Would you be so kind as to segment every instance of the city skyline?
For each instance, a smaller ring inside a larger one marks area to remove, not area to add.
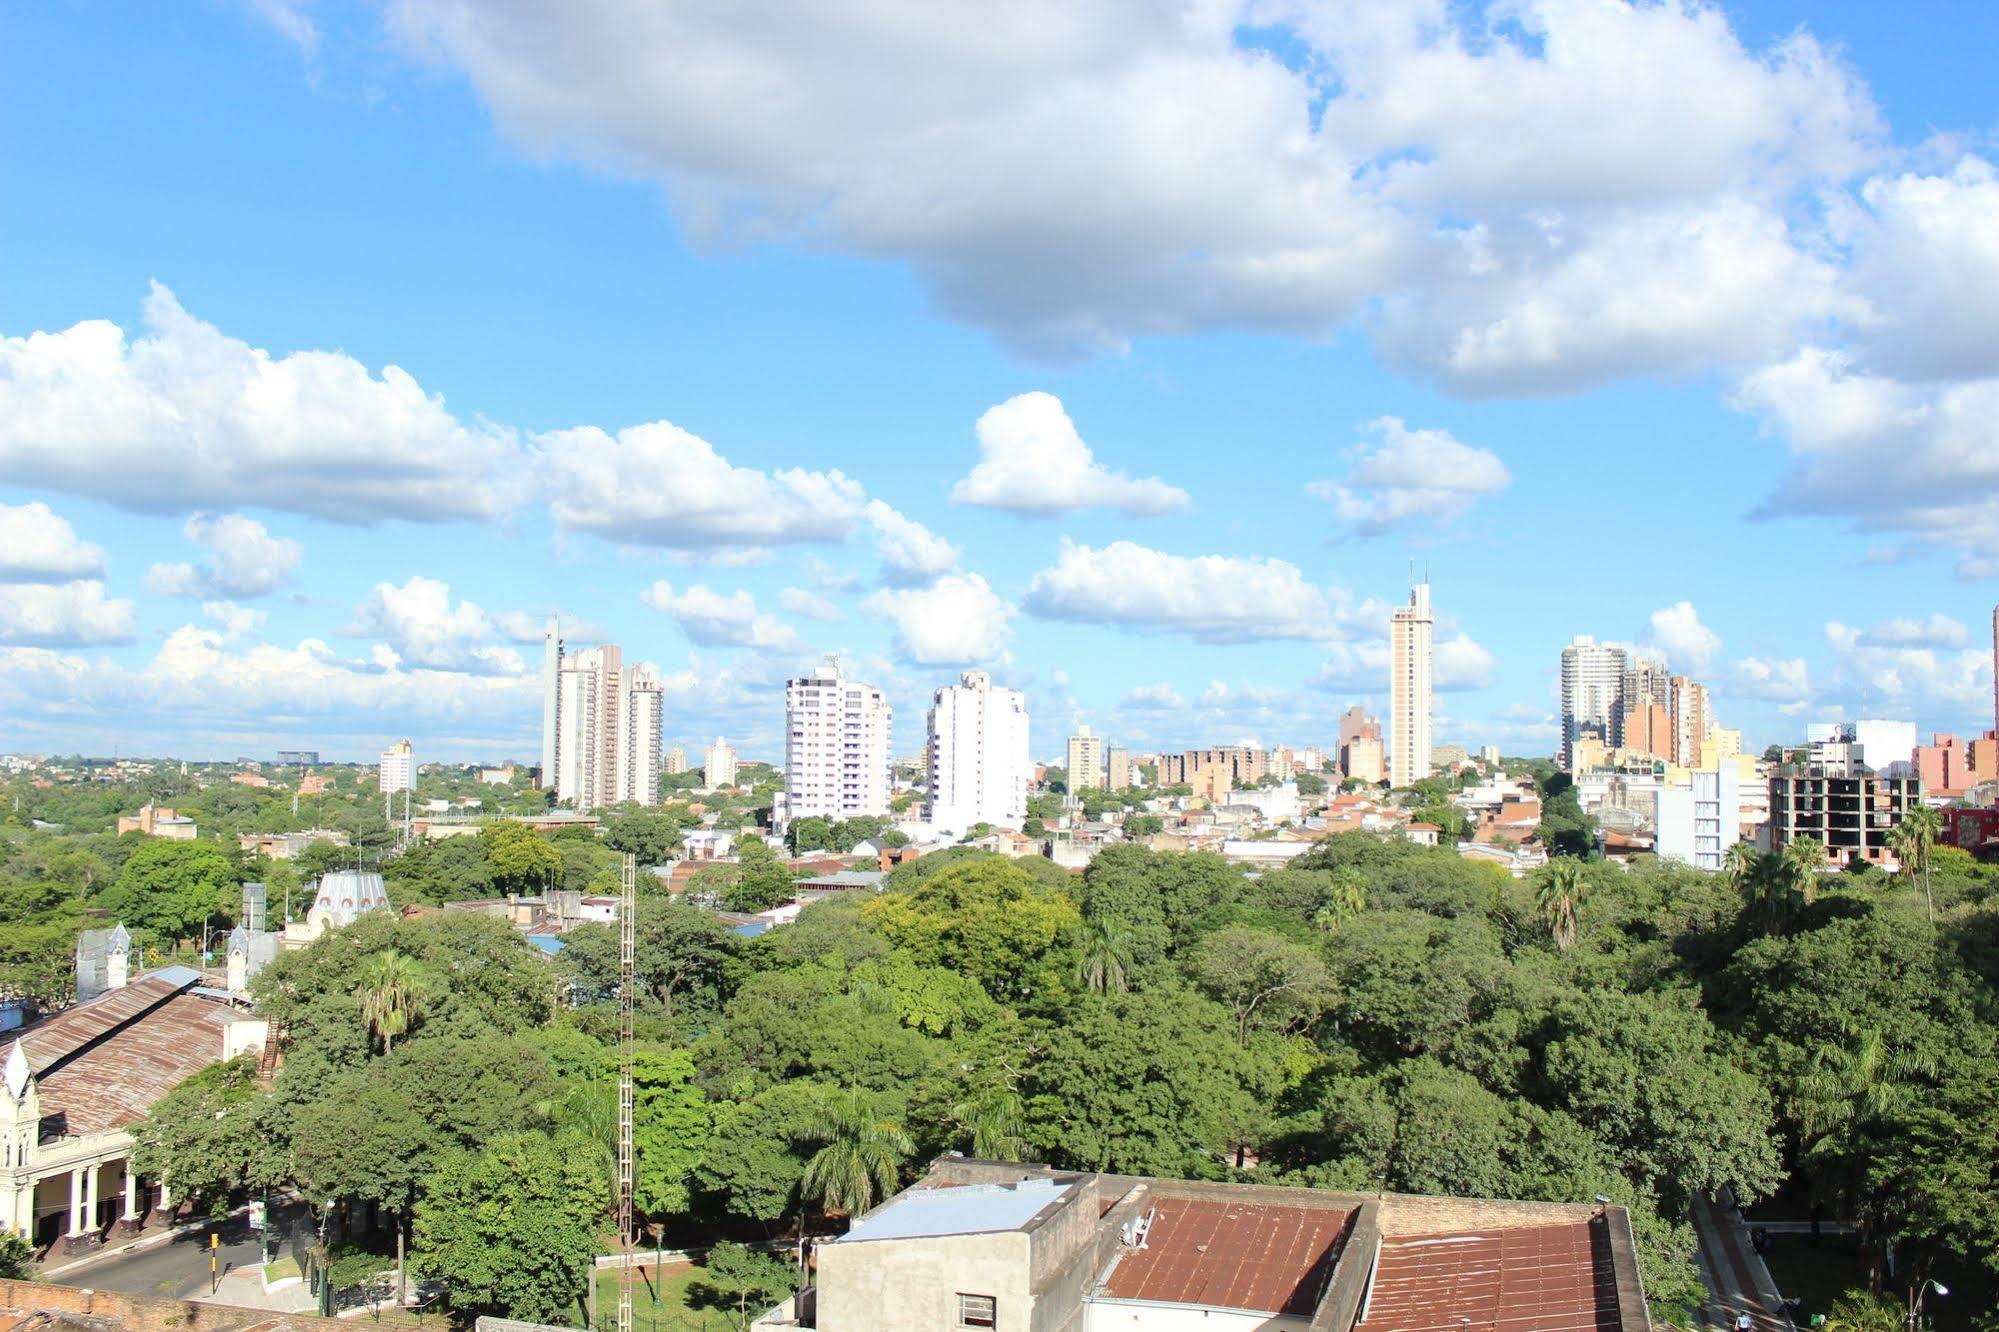
[[[1320,31],[1167,34],[1139,19],[1057,54],[1078,97],[1067,143],[1032,134],[1047,110],[1027,92],[995,102],[998,129],[1042,155],[1015,196],[980,189],[876,120],[828,129],[891,160],[912,193],[900,196],[851,151],[812,165],[777,151],[788,123],[752,115],[734,145],[618,138],[620,81],[579,79],[508,20],[460,25],[419,3],[396,25],[342,4],[138,13],[109,33],[59,9],[23,13],[9,36],[0,109],[40,133],[14,146],[5,244],[24,254],[0,306],[0,749],[226,756],[305,747],[364,762],[407,735],[428,760],[535,759],[542,621],[659,669],[663,741],[694,755],[722,734],[746,757],[781,757],[784,685],[831,651],[885,691],[908,752],[932,692],[972,668],[1027,694],[1036,757],[1056,757],[1079,725],[1132,751],[1257,741],[1332,747],[1348,704],[1388,719],[1389,616],[1420,560],[1436,585],[1434,741],[1548,754],[1559,749],[1559,651],[1578,634],[1652,653],[1712,691],[1712,713],[1756,750],[1819,721],[1884,716],[1971,736],[1992,726],[1994,433],[1995,184],[1983,83],[1935,68],[1991,44],[1981,15],[1776,3],[1606,12],[1530,5],[1519,32],[1389,33],[1366,51]],[[1186,196],[1160,160],[1130,152],[1091,211],[1060,206],[1106,136],[1174,114],[1103,49],[1172,54],[1219,110],[1215,188]],[[1576,132],[1633,48],[1661,48],[1721,113],[1676,125],[1635,183]],[[840,94],[858,51],[892,80],[895,42],[862,24],[823,54],[750,30],[716,36],[792,72],[810,105],[868,117]],[[1532,159],[1494,154],[1438,107],[1393,124],[1381,107],[1440,64]],[[1006,162],[985,127],[931,105],[975,171]],[[1323,177],[1292,178],[1279,151],[1307,107]],[[586,90],[532,106],[493,71],[513,59],[537,87]],[[1035,87],[1003,64],[964,70],[966,87]],[[573,49],[610,61],[628,35],[592,27]],[[1314,81],[1314,56],[1350,75],[1345,97]],[[686,129],[685,106],[646,104],[651,123]],[[138,186],[147,225],[109,225]],[[1039,264],[1022,265],[1005,229],[1030,235]],[[62,98],[87,78],[103,103]]]

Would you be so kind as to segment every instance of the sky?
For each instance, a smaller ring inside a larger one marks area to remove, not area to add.
[[[1329,747],[1349,703],[1385,708],[1387,614],[1420,575],[1434,588],[1438,740],[1551,751],[1559,648],[1577,633],[1634,645],[1711,684],[1718,716],[1760,749],[1820,720],[1882,715],[1972,734],[1993,726],[1992,613],[1999,596],[1999,167],[1989,52],[1999,48],[1999,6],[1908,4],[1124,0],[976,6],[512,0],[196,0],[173,6],[81,2],[11,9],[0,73],[0,752],[365,757],[408,735],[425,761],[533,757],[541,624],[559,612],[572,645],[614,640],[665,679],[669,744],[729,736],[747,757],[779,756],[783,681],[828,653],[891,694],[898,754],[920,749],[928,693],[972,667],[1027,691],[1039,756],[1081,722],[1133,749],[1243,741]]]

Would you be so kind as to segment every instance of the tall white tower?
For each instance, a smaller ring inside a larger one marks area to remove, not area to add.
[[[563,657],[563,642],[560,636],[559,617],[551,616],[546,623],[542,669],[543,708],[542,713],[542,742],[539,784],[543,790],[556,786],[560,716],[558,702],[558,686]]]
[[[660,799],[659,783],[662,771],[662,749],[664,692],[654,667],[641,663],[629,669],[622,684],[622,751],[620,755],[618,801],[654,806]]]
[[[810,816],[836,820],[888,814],[890,797],[890,736],[892,710],[882,689],[844,677],[836,659],[830,658],[815,672],[788,681],[786,693],[785,798],[783,805],[785,823]]]
[[[1575,742],[1586,731],[1595,730],[1606,744],[1615,744],[1620,738],[1618,722],[1624,679],[1629,664],[1627,652],[1621,648],[1597,643],[1591,636],[1578,636],[1561,651],[1561,666],[1562,766],[1573,767]]]
[[[928,759],[930,790],[930,821],[939,831],[962,833],[979,823],[1018,830],[1024,824],[1031,770],[1028,715],[1024,695],[1018,690],[993,686],[986,671],[964,671],[960,683],[936,690],[928,717]]]
[[[1390,704],[1391,728],[1390,780],[1393,786],[1405,786],[1429,776],[1432,770],[1432,672],[1434,623],[1430,602],[1430,589],[1427,581],[1413,585],[1408,605],[1394,610],[1391,620]]]

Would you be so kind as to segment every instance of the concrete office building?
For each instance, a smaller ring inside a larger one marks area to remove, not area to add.
[[[1708,738],[1714,726],[1709,694],[1705,686],[1685,676],[1675,675],[1669,679],[1669,707],[1673,730],[1673,748],[1669,757],[1676,765],[1690,768],[1699,765],[1702,745]],[[1911,749],[1913,749],[1913,728],[1911,728]]]
[[[1432,646],[1434,627],[1428,582],[1421,582],[1412,587],[1409,604],[1393,611],[1390,628],[1390,779],[1394,786],[1405,786],[1432,775]]]
[[[1573,772],[1576,741],[1587,732],[1593,732],[1607,747],[1616,748],[1619,740],[1618,715],[1624,677],[1628,663],[1624,649],[1597,643],[1591,636],[1582,635],[1562,649],[1560,665],[1560,699],[1562,732],[1561,763]]]
[[[1029,719],[1024,696],[1019,690],[994,686],[986,671],[965,671],[959,683],[936,690],[928,716],[929,822],[940,832],[958,835],[981,823],[1017,830],[1025,823],[1027,794],[1033,770],[1029,752]]]
[[[1077,733],[1068,738],[1066,759],[1067,787],[1071,793],[1095,789],[1105,789],[1106,781],[1103,762],[1103,743],[1101,737],[1094,735],[1088,725],[1079,725]]]
[[[845,678],[836,661],[829,660],[815,672],[788,681],[786,691],[785,796],[780,831],[794,819],[817,817],[836,821],[861,816],[884,816],[889,813],[891,708],[882,689]]]

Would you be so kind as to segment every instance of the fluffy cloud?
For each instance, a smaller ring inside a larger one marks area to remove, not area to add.
[[[876,547],[889,581],[901,583],[922,582],[956,570],[961,556],[959,548],[880,500],[870,500],[866,507],[865,516],[875,535]]]
[[[102,575],[104,564],[103,550],[96,545],[80,540],[67,520],[39,501],[16,506],[0,504],[0,529],[7,537],[0,545],[0,583],[18,582],[33,583],[63,582]]]
[[[1722,685],[1723,692],[1737,697],[1772,702],[1787,714],[1799,711],[1809,704],[1815,693],[1806,661],[1802,658],[1747,657],[1733,663]]]
[[[0,584],[0,643],[58,647],[128,642],[133,638],[134,608],[131,600],[107,599],[103,582],[95,580],[78,580],[61,583],[33,584]]]
[[[261,628],[267,617],[264,611],[247,607],[228,601],[210,601],[202,603],[202,614],[228,638],[240,638]]]
[[[1652,612],[1640,643],[1660,652],[1674,669],[1684,672],[1705,673],[1718,655],[1722,645],[1720,637],[1702,623],[1693,602],[1684,600]]]
[[[987,581],[979,574],[951,574],[921,588],[879,590],[864,602],[867,610],[892,624],[898,653],[913,664],[944,665],[1004,662],[1009,656],[1013,609],[994,593]]]
[[[733,465],[707,441],[671,423],[658,421],[609,433],[593,426],[562,430],[536,437],[553,516],[562,527],[619,541],[692,550],[842,540],[860,517],[865,502],[861,486],[841,473],[782,468],[769,472]]]
[[[1852,641],[1859,646],[1887,648],[1928,648],[1961,649],[1968,645],[1968,630],[1963,623],[1940,613],[1932,613],[1925,621],[1907,617],[1897,617],[1857,632]]]
[[[799,641],[796,631],[773,616],[759,611],[751,594],[740,589],[727,596],[699,583],[677,592],[670,583],[658,580],[640,594],[643,603],[674,618],[692,642],[706,646],[734,646],[773,651],[796,649]]]
[[[1182,557],[1124,541],[1096,549],[1064,538],[1055,564],[1035,574],[1023,601],[1029,612],[1045,618],[1117,625],[1133,629],[1184,634],[1203,643],[1231,643],[1273,639],[1328,639],[1342,634],[1334,602],[1325,591],[1308,582],[1297,566],[1283,560],[1218,556]]]
[[[519,676],[525,669],[522,657],[512,649],[491,644],[498,631],[482,607],[466,599],[453,604],[446,582],[415,575],[402,585],[378,582],[357,612],[348,634],[379,637],[394,659],[437,671]]]
[[[787,587],[780,591],[778,600],[781,608],[789,613],[826,623],[835,622],[842,618],[840,608],[829,600],[805,588]]]
[[[1836,658],[1836,686],[1857,693],[1892,710],[1913,709],[1922,715],[1950,714],[1988,724],[1993,704],[1992,656],[1988,649],[1941,649],[1924,640],[1948,639],[1954,626],[1961,645],[1964,627],[1937,615],[1928,626],[1898,621],[1866,631],[1835,621],[1826,623],[1825,632]]]
[[[1136,686],[1125,698],[1123,704],[1127,708],[1149,711],[1175,711],[1183,709],[1186,705],[1184,698],[1169,684],[1163,681]]]
[[[937,309],[1035,355],[1061,357],[1124,346],[1133,336],[1221,328],[1325,334],[1381,296],[1409,298],[1390,336],[1447,377],[1490,390],[1514,368],[1528,385],[1684,364],[1701,338],[1730,356],[1766,344],[1771,329],[1819,309],[1812,264],[1772,220],[1781,201],[1862,170],[1881,134],[1869,95],[1834,57],[1801,32],[1760,51],[1747,48],[1718,8],[1682,1],[1642,5],[1556,0],[1507,4],[1027,5],[960,14],[831,3],[777,22],[757,8],[647,8],[590,0],[552,10],[454,0],[409,0],[392,12],[407,48],[463,71],[508,135],[536,156],[558,155],[662,182],[696,240],[776,239],[911,264]],[[1618,288],[1670,296],[1657,306],[1617,300]],[[1467,248],[1450,229],[1482,237]]]
[[[300,562],[304,549],[298,541],[271,536],[262,523],[239,514],[210,515],[197,513],[188,519],[183,530],[186,538],[210,551],[210,563],[199,565],[184,562],[155,564],[146,575],[146,589],[156,595],[208,598],[252,597],[273,591]]]
[[[169,290],[154,283],[143,307],[144,335],[130,341],[115,323],[91,319],[60,332],[0,338],[0,481],[88,496],[144,513],[239,504],[281,509],[348,523],[373,523],[392,518],[424,521],[489,518],[515,502],[522,480],[518,449],[510,431],[461,423],[402,369],[389,365],[377,376],[344,354],[309,350],[278,356],[234,339],[185,312]]]
[[[1135,516],[1163,514],[1189,506],[1187,493],[1156,478],[1135,478],[1099,464],[1057,398],[1041,391],[1018,395],[985,411],[975,425],[981,459],[950,493],[953,502],[997,508],[1024,514],[1050,515],[1104,506]]]
[[[1442,523],[1461,517],[1478,498],[1504,490],[1512,476],[1495,453],[1461,443],[1447,431],[1436,429],[1410,430],[1400,418],[1382,416],[1364,427],[1378,436],[1378,444],[1360,450],[1355,465],[1344,482],[1318,481],[1307,487],[1310,492],[1333,503],[1341,520],[1363,537],[1378,535],[1405,521],[1420,518]]]
[[[1433,644],[1432,688],[1439,692],[1467,691],[1490,687],[1495,679],[1497,663],[1492,653],[1462,631],[1448,638]]]
[[[1859,204],[1843,217],[1840,231],[1857,256],[1852,282],[1878,314],[1861,338],[1869,362],[1890,374],[1915,378],[1977,379],[1999,374],[1999,225],[1999,172],[1984,158],[1965,156],[1948,173],[1882,175],[1865,182]]]

